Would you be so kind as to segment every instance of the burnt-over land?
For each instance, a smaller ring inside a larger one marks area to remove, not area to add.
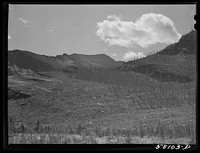
[[[8,101],[9,143],[34,143],[67,144],[84,143],[88,144],[93,143],[118,143],[149,144],[156,143],[196,144],[196,49],[194,47],[196,39],[192,36],[196,34],[193,30],[190,34],[182,37],[178,43],[169,46],[164,50],[153,55],[148,56],[144,58],[124,63],[116,62],[104,55],[100,55],[92,57],[88,55],[63,55],[52,57],[41,56],[26,52],[9,51],[8,72]],[[22,62],[17,57],[29,56],[29,60]],[[31,65],[28,63],[32,61]],[[191,41],[186,44],[185,42]]]

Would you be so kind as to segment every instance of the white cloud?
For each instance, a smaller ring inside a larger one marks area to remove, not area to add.
[[[11,37],[8,33],[8,39],[11,39]]]
[[[28,22],[28,20],[26,20],[20,17],[21,18],[17,18],[20,20],[25,24],[29,23]]]
[[[51,29],[48,31],[52,32],[55,30]]]
[[[126,53],[125,53],[123,57],[123,60],[126,62],[132,60],[142,58],[147,56],[142,52],[135,53],[135,52],[130,51]]]
[[[111,54],[111,56],[118,56],[116,55],[118,54],[115,53]]]
[[[131,48],[138,45],[144,48],[146,48],[150,46],[151,45],[158,43],[164,43],[168,44],[176,42],[180,39],[181,36],[177,31],[172,20],[165,16],[160,14],[148,13],[150,14],[145,14],[141,16],[138,20],[134,22],[130,21],[124,21],[123,22],[122,17],[118,17],[114,15],[109,15],[106,20],[97,23],[97,28],[98,28],[96,33],[99,38],[110,45],[117,45],[123,47]]]

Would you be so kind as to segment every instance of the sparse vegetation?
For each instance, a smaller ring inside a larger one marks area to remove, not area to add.
[[[49,88],[50,94],[45,90],[35,90],[37,96],[42,96],[35,101],[29,98],[25,99],[21,99],[20,109],[12,110],[13,105],[9,105],[10,115],[16,111],[22,116],[15,116],[15,118],[23,120],[20,125],[15,126],[12,119],[9,120],[9,143],[48,143],[52,144],[57,143],[62,144],[89,143],[178,143],[195,143],[196,138],[195,131],[195,118],[193,114],[195,106],[195,88],[194,83],[187,83],[163,82],[152,79],[144,75],[131,72],[122,72],[113,70],[99,69],[83,69],[76,72],[77,76],[71,79],[66,73],[58,74],[57,82],[48,81],[43,83],[48,84],[44,86]],[[65,122],[59,126],[48,125],[43,125],[42,121],[35,121],[35,125],[30,128],[27,124],[26,116],[34,110],[39,112],[36,116],[40,114],[43,116],[48,115],[50,119],[45,119],[51,123],[54,121]],[[31,102],[31,112],[23,108],[28,106],[22,105],[24,101]],[[38,89],[42,89],[42,87],[38,87],[38,83],[34,81],[32,84],[36,84]],[[45,94],[49,95],[47,100]]]
[[[109,89],[116,97],[121,98],[125,98],[127,94],[131,96],[135,96],[140,97],[141,103],[137,100],[134,99],[137,97],[132,97],[132,101],[137,103],[141,109],[147,109],[173,107],[178,107],[187,104],[191,105],[195,105],[195,101],[190,101],[188,95],[192,93],[195,88],[195,82],[189,83],[166,82],[159,81],[151,78],[145,75],[132,72],[123,72],[115,70],[105,69],[86,68],[84,69],[80,69],[76,75],[78,79],[82,79],[86,81],[90,81],[103,83],[109,85]]]
[[[20,104],[18,109],[12,110],[13,107],[18,108],[17,103],[13,106],[14,100],[9,101],[9,116],[15,112],[22,116],[15,115],[16,119],[22,120],[21,124],[17,126],[13,125],[14,119],[9,120],[9,143],[48,143],[52,144],[57,143],[62,144],[89,143],[179,143],[195,143],[196,138],[195,129],[195,113],[194,109],[195,103],[195,89],[194,82],[190,83],[185,83],[163,82],[152,79],[144,75],[131,72],[121,72],[113,70],[99,69],[84,69],[76,72],[77,76],[71,79],[65,72],[51,78],[57,77],[56,82],[50,81],[43,82],[50,93],[38,86],[43,84],[31,81],[33,89],[37,86],[37,90],[33,90],[35,95],[37,95],[37,100],[32,97],[24,99],[19,99]],[[36,120],[34,125],[28,126],[26,117],[33,118],[31,112],[39,112],[34,115],[50,116],[44,120],[49,122],[50,124],[44,125],[42,120]],[[63,124],[56,126],[59,122],[63,122]],[[32,105],[29,109],[26,105]],[[50,125],[56,121],[56,124]],[[25,102],[29,104],[24,105]]]
[[[151,126],[147,124],[141,124],[137,127],[135,126],[130,129],[126,129],[104,128],[97,126],[92,129],[88,129],[82,125],[79,124],[75,127],[66,126],[62,132],[58,133],[48,133],[51,131],[43,131],[42,133],[38,132],[40,129],[36,132],[25,132],[21,125],[21,131],[19,131],[19,128],[14,129],[12,134],[9,135],[9,143],[26,144],[77,144],[75,143],[82,144],[88,144],[92,143],[93,144],[98,143],[96,144],[103,143],[123,143],[127,144],[134,143],[140,143],[144,144],[153,143],[167,143],[190,144],[195,144],[195,135],[194,122],[192,121],[185,125],[178,124],[175,122],[171,122],[170,124],[162,123],[159,121],[155,127]],[[38,128],[38,121],[36,126]]]
[[[178,46],[176,54],[171,54],[174,45],[168,47],[166,52],[151,54],[145,58],[139,59],[125,63],[123,67],[119,69],[111,69],[88,67],[83,67],[79,68],[75,67],[67,68],[62,71],[57,71],[33,73],[26,75],[20,75],[10,76],[8,80],[9,91],[8,98],[9,134],[9,143],[50,144],[93,144],[112,143],[117,144],[124,143],[128,144],[159,143],[196,144],[196,114],[195,110],[196,106],[196,75],[195,50],[190,55],[188,49],[179,50],[181,46]]]

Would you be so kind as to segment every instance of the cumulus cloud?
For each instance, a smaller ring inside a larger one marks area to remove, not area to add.
[[[20,20],[25,24],[29,23],[28,22],[28,20],[26,20],[20,17],[21,18],[17,18]]]
[[[142,58],[147,56],[142,52],[135,53],[135,52],[130,51],[126,53],[125,53],[123,57],[123,60],[126,62],[132,60]]]
[[[99,38],[110,45],[117,45],[123,47],[131,48],[135,46],[139,46],[145,48],[149,47],[151,45],[158,43],[164,43],[168,44],[177,42],[180,38],[181,36],[177,31],[172,20],[165,16],[161,14],[148,13],[150,14],[145,14],[143,15],[137,20],[135,22],[131,21],[124,21],[123,22],[122,17],[118,17],[114,15],[109,15],[106,20],[97,23],[97,31],[96,33]]]
[[[111,56],[118,56],[116,55],[118,54],[115,53],[111,54]]]

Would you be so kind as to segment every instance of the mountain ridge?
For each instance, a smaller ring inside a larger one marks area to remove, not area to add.
[[[50,56],[37,54],[29,51],[24,51],[16,49],[17,50],[8,51],[8,75],[12,75],[19,72],[19,71],[30,70],[34,72],[46,71],[59,70],[64,70],[68,68],[75,67],[73,68],[90,67],[96,67],[109,68],[116,67],[122,64],[122,62],[118,62],[112,59],[112,58],[105,54],[88,55],[80,54],[76,54],[76,53],[69,55],[65,53],[61,54],[63,55]]]
[[[145,74],[155,79],[162,81],[172,81],[185,82],[189,82],[196,79],[196,56],[197,34],[196,30],[194,30],[189,33],[185,35],[183,35],[177,43],[171,44],[162,50],[156,53],[157,54],[150,55],[146,57],[132,61],[127,62],[123,64],[124,65],[118,68],[119,69],[123,71],[131,71],[139,73]]]

